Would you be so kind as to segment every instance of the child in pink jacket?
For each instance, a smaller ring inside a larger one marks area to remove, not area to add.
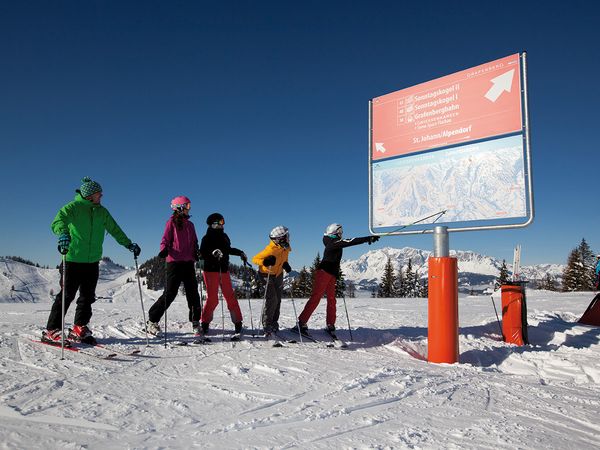
[[[160,247],[159,257],[166,258],[166,287],[163,293],[149,310],[148,332],[155,335],[160,333],[159,321],[176,297],[180,284],[183,282],[189,310],[189,319],[192,323],[193,331],[198,335],[201,312],[200,299],[195,269],[195,263],[198,258],[198,241],[194,225],[189,218],[189,212],[191,205],[190,199],[182,195],[172,199],[171,206],[173,213],[167,222]]]

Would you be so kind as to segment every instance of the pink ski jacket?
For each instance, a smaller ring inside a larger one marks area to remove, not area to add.
[[[166,224],[160,247],[160,251],[167,249],[168,253],[166,260],[167,263],[172,262],[195,261],[198,247],[198,240],[193,223],[187,218],[183,220],[182,226],[179,230],[176,226],[171,216]]]

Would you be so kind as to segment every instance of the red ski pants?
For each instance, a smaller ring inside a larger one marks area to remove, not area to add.
[[[203,276],[207,292],[207,300],[202,311],[201,320],[202,323],[210,323],[213,318],[213,313],[218,303],[218,290],[220,285],[222,293],[226,301],[229,312],[233,323],[242,322],[242,314],[232,286],[229,272],[203,272]]]
[[[305,324],[307,323],[310,317],[318,305],[323,295],[326,294],[327,298],[326,321],[326,325],[335,325],[336,317],[336,300],[335,295],[336,277],[328,273],[323,270],[319,269],[316,273],[313,285],[312,293],[302,312],[299,317],[299,322]]]

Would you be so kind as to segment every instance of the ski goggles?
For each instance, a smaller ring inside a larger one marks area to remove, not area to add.
[[[225,222],[224,219],[220,219],[220,220],[213,222],[211,225],[212,228],[221,228],[223,227]]]

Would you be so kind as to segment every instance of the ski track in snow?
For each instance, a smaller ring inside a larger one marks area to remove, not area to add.
[[[111,348],[142,350],[142,356],[119,356],[120,361],[106,361],[67,351],[61,362],[59,350],[31,342],[28,337],[40,335],[50,307],[49,302],[12,304],[0,303],[0,376],[2,380],[0,395],[1,441],[6,448],[322,448],[588,448],[600,446],[600,425],[596,425],[600,406],[600,329],[575,323],[593,296],[589,293],[545,296],[544,292],[528,291],[529,333],[531,345],[519,347],[502,342],[489,297],[460,297],[460,364],[427,364],[427,301],[416,299],[348,299],[354,341],[343,327],[344,318],[339,316],[338,335],[351,345],[345,350],[312,343],[285,344],[285,348],[272,348],[270,343],[248,337],[239,343],[221,342],[220,318],[215,317],[212,344],[163,347],[163,338],[152,338],[147,348],[135,282],[117,288],[108,284],[104,290],[113,292],[110,302],[97,301],[91,324],[94,334]],[[191,337],[185,299],[179,296],[168,311],[168,342]],[[320,339],[325,313],[324,300],[308,323]],[[289,300],[283,299],[281,325],[295,323]],[[149,307],[157,293],[150,293],[144,303]],[[261,300],[254,300],[253,311],[258,311]],[[233,325],[226,320],[226,333],[231,333]],[[247,317],[247,301],[239,303]],[[73,321],[70,309],[66,322]]]

